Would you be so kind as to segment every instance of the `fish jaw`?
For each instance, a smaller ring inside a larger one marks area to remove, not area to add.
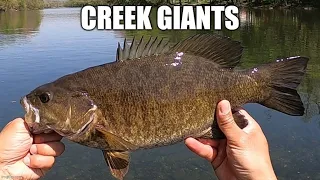
[[[53,131],[47,127],[40,126],[40,117],[39,110],[33,106],[32,105],[28,100],[26,96],[22,98],[21,97],[20,103],[24,108],[26,112],[25,117],[26,118],[24,118],[29,127],[30,131],[34,134],[46,133],[50,133]]]
[[[26,96],[22,98],[20,102],[21,104],[24,108],[26,112],[25,116],[25,120],[28,124],[31,123],[38,123],[38,124],[40,123],[40,119],[39,110],[37,108],[33,107],[31,103],[28,100]]]
[[[38,123],[30,123],[32,124],[27,123],[31,132],[33,133],[31,134],[39,134],[43,133],[47,134],[53,132],[52,128],[51,130],[50,127],[46,126],[40,126],[40,124]]]

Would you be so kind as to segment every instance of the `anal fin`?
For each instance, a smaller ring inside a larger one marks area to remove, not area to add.
[[[130,158],[129,153],[128,151],[103,151],[103,153],[105,160],[109,167],[111,172],[114,177],[120,180],[123,180],[129,169]]]

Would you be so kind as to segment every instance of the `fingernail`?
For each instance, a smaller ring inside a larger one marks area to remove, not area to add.
[[[33,154],[37,154],[37,146],[34,144],[33,144],[30,149],[30,153]]]
[[[244,115],[243,110],[239,110],[238,112],[240,115]]]
[[[23,160],[26,165],[30,165],[30,157],[28,156],[26,156]]]
[[[220,108],[219,109],[221,114],[225,115],[229,113],[231,109],[230,107],[230,103],[225,101],[226,102],[220,103]]]

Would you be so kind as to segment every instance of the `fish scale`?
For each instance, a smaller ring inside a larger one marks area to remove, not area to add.
[[[40,133],[48,129],[53,130],[72,141],[90,147],[101,149],[113,176],[119,179],[123,179],[128,171],[130,159],[129,152],[137,150],[169,145],[182,141],[187,137],[220,139],[225,137],[217,125],[215,117],[216,104],[223,99],[229,100],[233,109],[248,103],[259,103],[265,106],[293,116],[299,116],[304,114],[304,108],[296,89],[305,74],[308,58],[298,56],[285,58],[263,65],[243,70],[233,69],[240,61],[243,49],[239,42],[234,41],[229,38],[211,34],[204,34],[192,36],[172,46],[163,39],[152,37],[133,40],[129,46],[126,39],[122,49],[119,43],[117,51],[116,61],[86,69],[60,78],[37,88],[21,99],[21,103],[26,109],[25,119],[33,133]],[[235,121],[241,129],[246,126],[246,120],[235,116]]]

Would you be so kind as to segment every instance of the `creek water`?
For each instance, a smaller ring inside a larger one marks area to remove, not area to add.
[[[253,10],[241,9],[240,16],[241,25],[238,30],[233,31],[223,30],[218,32],[241,42],[244,47],[242,62],[240,68],[246,68],[273,61],[280,57],[301,55],[310,57],[307,74],[298,89],[306,108],[306,114],[301,117],[294,117],[269,109],[257,104],[248,104],[243,107],[259,122],[269,142],[271,156],[274,168],[279,179],[320,179],[319,167],[320,163],[320,71],[320,11],[290,10]],[[208,33],[208,31],[197,31],[193,30],[181,31],[162,31],[158,29],[133,31],[84,31],[80,25],[80,8],[63,8],[61,9],[46,9],[41,11],[7,12],[0,13],[0,130],[11,120],[16,117],[23,116],[24,112],[19,103],[19,99],[37,86],[54,80],[64,75],[81,70],[88,67],[114,61],[116,53],[117,43],[127,37],[147,35],[155,35],[169,38],[176,42],[195,33]],[[148,150],[143,150],[132,153],[130,169],[126,179],[182,179],[203,180],[216,178],[209,163],[190,152],[183,143],[175,145]],[[113,179],[100,150],[89,148],[64,140],[66,147],[66,151],[57,161],[54,167],[43,179],[47,180],[66,179]],[[150,17],[153,24],[157,21],[154,11]]]

